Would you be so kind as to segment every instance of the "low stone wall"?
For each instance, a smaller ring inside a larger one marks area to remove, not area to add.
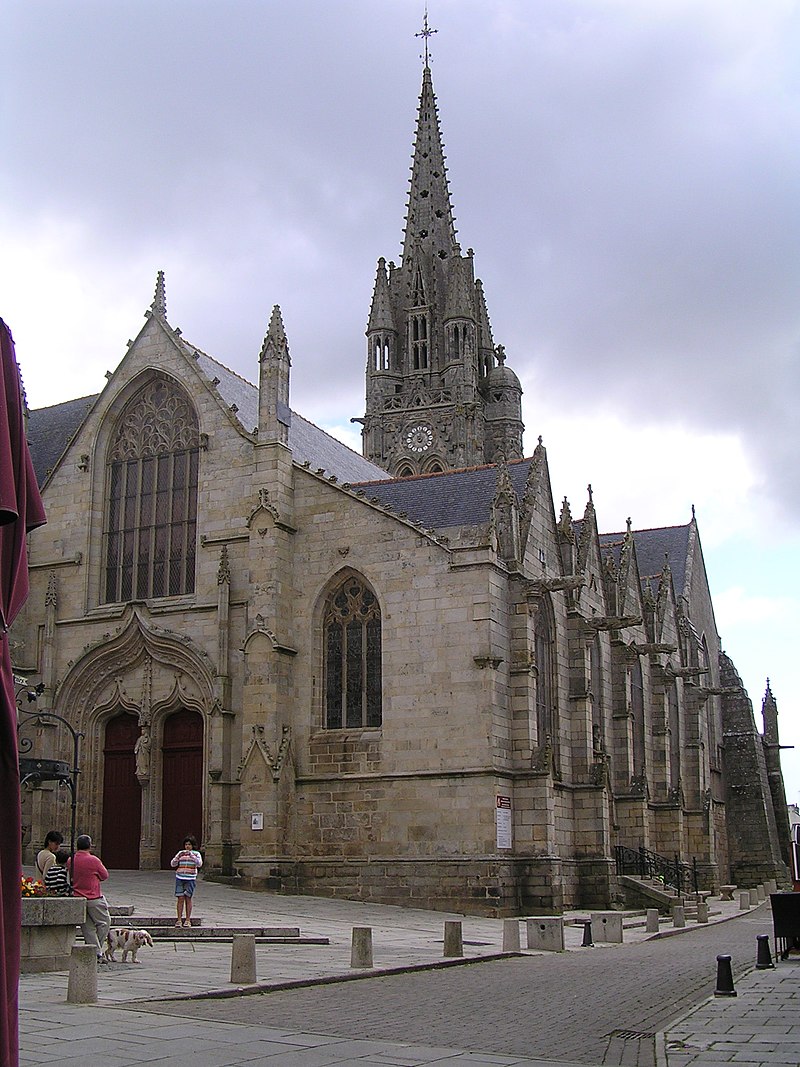
[[[21,950],[20,973],[35,973],[68,969],[71,948],[75,941],[76,926],[83,923],[86,917],[86,903],[83,898],[53,897],[22,898]]]

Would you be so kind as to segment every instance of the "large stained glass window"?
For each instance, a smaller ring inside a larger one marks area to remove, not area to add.
[[[109,452],[107,464],[107,496],[103,601],[116,602],[179,595],[194,592],[199,438],[197,417],[187,395],[174,383],[158,377],[150,381],[127,404],[120,417]]]
[[[327,603],[324,619],[325,692],[325,726],[330,729],[380,727],[382,716],[381,642],[381,619],[379,605],[373,593],[357,578],[351,575],[332,592]]]

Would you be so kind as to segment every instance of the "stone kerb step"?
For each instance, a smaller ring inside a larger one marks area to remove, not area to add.
[[[130,918],[115,924],[114,928],[145,929],[155,941],[201,940],[210,942],[230,941],[237,935],[253,935],[259,943],[311,945],[327,945],[331,943],[329,937],[315,937],[301,936],[300,927],[277,927],[254,925],[245,926],[203,925],[203,918],[192,917],[190,928],[175,926],[174,917],[138,917],[134,919]]]

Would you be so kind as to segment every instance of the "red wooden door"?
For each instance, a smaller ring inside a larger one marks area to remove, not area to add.
[[[106,867],[117,869],[138,869],[141,831],[141,787],[135,775],[134,745],[141,732],[136,715],[121,713],[108,721],[105,731],[101,858]]]
[[[202,817],[203,726],[201,714],[183,708],[168,717],[164,724],[163,752],[161,868],[168,868],[172,857],[181,849],[185,835],[191,835],[201,845]]]

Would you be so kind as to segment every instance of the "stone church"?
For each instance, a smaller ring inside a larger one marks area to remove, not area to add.
[[[30,538],[31,595],[12,635],[16,673],[44,686],[38,707],[63,715],[82,733],[79,823],[110,868],[163,868],[188,832],[201,840],[208,870],[250,886],[501,915],[577,906],[608,906],[623,900],[619,846],[694,862],[703,886],[786,878],[788,839],[775,698],[766,692],[763,736],[733,663],[721,652],[696,518],[662,529],[599,531],[591,489],[577,512],[553,499],[544,444],[524,455],[520,381],[494,341],[482,285],[456,236],[431,73],[425,63],[401,262],[379,260],[368,320],[363,455],[357,454],[291,409],[289,342],[276,306],[249,383],[183,338],[168,318],[163,274],[142,328],[100,393],[28,413],[28,433],[49,521]],[[24,841],[27,860],[51,827],[69,828],[69,796],[45,782],[24,792]],[[69,759],[62,730],[42,724],[35,739],[37,755]]]

